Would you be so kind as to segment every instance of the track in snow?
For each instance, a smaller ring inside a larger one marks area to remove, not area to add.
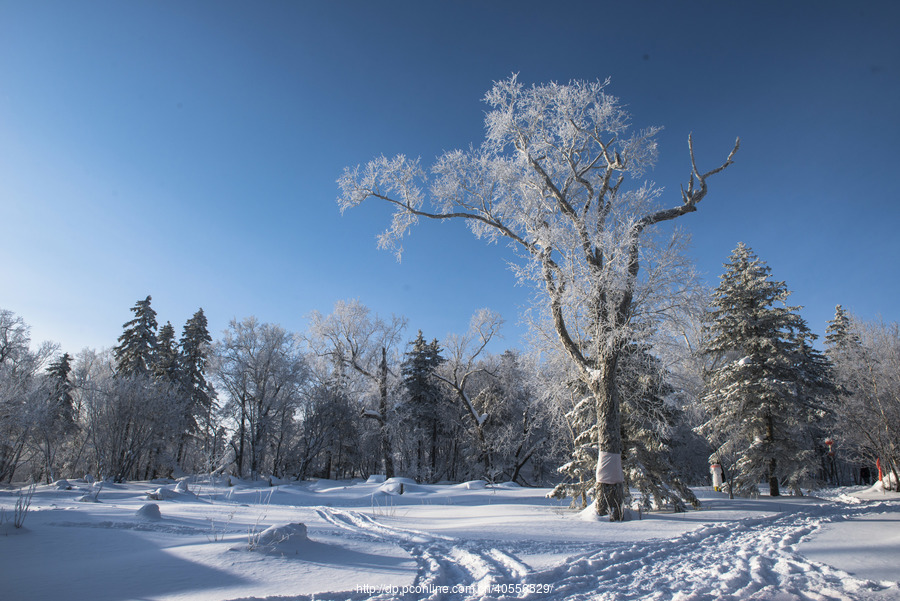
[[[759,599],[778,600],[899,599],[900,591],[896,583],[863,581],[835,568],[808,560],[796,552],[799,542],[826,523],[880,511],[898,511],[899,507],[886,504],[858,505],[828,504],[763,518],[749,518],[733,523],[702,527],[670,540],[654,540],[635,543],[606,544],[601,551],[572,558],[564,565],[533,575],[536,582],[554,583],[554,592],[543,599],[587,600],[687,599],[698,601]]]
[[[807,560],[796,552],[798,543],[826,523],[873,513],[900,511],[900,506],[882,503],[851,505],[831,503],[764,518],[750,518],[730,523],[702,527],[673,539],[623,543],[598,543],[592,551],[571,557],[562,565],[542,571],[532,571],[516,557],[491,546],[488,541],[469,542],[420,531],[388,526],[361,512],[322,507],[315,510],[322,519],[346,531],[399,545],[419,563],[412,591],[388,590],[338,592],[296,597],[278,597],[284,601],[345,600],[409,601],[414,600],[449,601],[525,599],[529,601],[632,600],[677,600],[706,601],[755,599],[776,600],[839,600],[900,599],[898,583],[862,581],[830,566]]]
[[[412,586],[414,590],[405,595],[391,591],[372,594],[366,598],[388,601],[399,598],[435,600],[454,599],[482,599],[498,586],[521,583],[529,572],[528,567],[511,555],[495,549],[467,543],[451,538],[419,531],[386,526],[367,515],[357,512],[322,507],[316,510],[321,518],[341,528],[398,544],[418,562],[417,576]]]

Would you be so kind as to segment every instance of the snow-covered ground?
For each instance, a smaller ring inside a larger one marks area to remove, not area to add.
[[[381,599],[694,599],[900,599],[900,496],[871,489],[836,489],[813,497],[735,499],[707,490],[698,490],[704,509],[687,513],[653,512],[620,524],[591,518],[545,497],[548,489],[529,489],[511,485],[486,486],[483,482],[429,486],[405,482],[312,482],[269,485],[196,479],[187,483],[90,484],[82,482],[37,487],[22,529],[11,526],[17,491],[0,491],[0,505],[5,511],[0,532],[0,600],[68,600]]]

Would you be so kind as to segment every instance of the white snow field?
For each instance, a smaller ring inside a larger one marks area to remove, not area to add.
[[[277,485],[197,478],[181,481],[89,484],[80,480],[37,487],[22,529],[13,526],[17,490],[0,490],[0,599],[66,601],[281,599],[286,600],[527,599],[531,600],[626,599],[718,600],[723,599],[900,599],[900,495],[873,489],[840,489],[812,496],[729,500],[725,495],[700,488],[703,509],[686,513],[650,512],[618,524],[570,510],[564,502],[545,498],[548,489],[527,489],[510,484],[491,486],[479,481],[453,485],[418,485],[409,480],[285,483]]]

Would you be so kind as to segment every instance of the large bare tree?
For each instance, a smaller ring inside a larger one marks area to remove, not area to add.
[[[637,308],[651,301],[657,276],[666,272],[668,244],[647,243],[653,226],[692,213],[707,194],[707,180],[732,164],[738,142],[721,165],[704,173],[695,164],[692,140],[688,141],[692,169],[687,186],[681,189],[680,201],[669,206],[662,205],[660,189],[640,179],[655,160],[657,127],[629,133],[629,116],[616,98],[606,93],[607,81],[525,86],[514,76],[495,83],[487,95],[486,136],[481,146],[446,152],[427,170],[419,162],[400,155],[393,158],[379,157],[362,166],[346,169],[338,182],[342,192],[337,202],[344,211],[372,197],[394,206],[393,221],[379,239],[379,247],[401,252],[400,240],[419,218],[464,220],[476,236],[491,241],[507,240],[522,256],[515,273],[538,286],[556,334],[556,346],[568,357],[596,406],[598,459],[594,494],[596,511],[615,520],[623,519],[622,446],[616,376],[617,363],[627,343],[635,338]],[[642,263],[652,267],[641,277]]]

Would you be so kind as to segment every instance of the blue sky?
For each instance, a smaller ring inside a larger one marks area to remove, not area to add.
[[[900,205],[895,183],[900,157],[900,50],[896,34],[900,4],[893,2],[437,2],[357,1],[311,2],[0,2],[0,307],[12,310],[31,324],[33,341],[55,340],[68,352],[114,345],[135,301],[151,294],[161,323],[171,321],[177,330],[201,306],[216,337],[232,318],[251,316],[301,332],[312,309],[328,313],[338,299],[357,298],[379,314],[409,317],[411,339],[419,328],[430,338],[464,331],[474,310],[488,306],[507,318],[506,346],[519,345],[518,315],[531,296],[506,269],[503,249],[476,241],[460,223],[424,223],[406,240],[403,263],[376,248],[375,238],[389,220],[389,209],[373,204],[340,215],[335,201],[341,169],[383,154],[405,153],[425,159],[482,140],[485,105],[480,100],[493,82],[517,72],[524,83],[612,78],[609,90],[630,107],[635,127],[662,125],[659,163],[649,177],[666,188],[674,202],[689,173],[686,138],[693,131],[701,168],[719,164],[739,134],[743,144],[734,166],[711,182],[711,192],[698,211],[680,221],[693,237],[692,255],[713,285],[737,242],[746,242],[788,286],[812,328],[821,334],[837,303],[865,319],[899,320]]]

